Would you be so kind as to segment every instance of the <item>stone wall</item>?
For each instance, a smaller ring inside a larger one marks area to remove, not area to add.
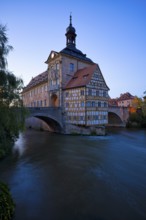
[[[106,130],[104,126],[95,126],[97,127],[93,126],[89,127],[80,126],[69,124],[67,124],[65,130],[65,134],[80,135],[93,135],[102,136],[106,135]]]

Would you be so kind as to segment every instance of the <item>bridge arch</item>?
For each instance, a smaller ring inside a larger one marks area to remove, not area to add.
[[[111,106],[110,106],[109,105],[108,112],[108,119],[109,123],[107,124],[114,126],[126,126],[126,123],[128,119],[129,115],[129,111],[128,107]]]
[[[112,126],[117,126],[115,125],[119,126],[123,126],[123,122],[120,116],[114,112],[108,112],[108,124]]]
[[[44,130],[48,130],[53,132],[62,133],[64,132],[64,129],[62,116],[62,112],[61,108],[45,107],[47,108],[44,107],[40,108],[28,108],[28,114],[27,118],[26,127],[30,127],[38,129],[38,128],[43,129],[45,127],[47,128],[48,126],[48,129],[44,129]],[[43,123],[44,122],[46,123]]]
[[[41,115],[35,115],[32,117],[35,117],[42,120],[43,121],[50,127],[51,127],[52,131],[59,133],[62,133],[63,129],[59,122],[58,122],[54,119],[50,117]]]

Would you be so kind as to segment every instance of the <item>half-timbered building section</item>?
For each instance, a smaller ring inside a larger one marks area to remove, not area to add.
[[[31,80],[27,86],[23,89],[22,95],[23,103],[25,107],[47,107],[49,105],[48,98],[48,72],[46,71],[42,73],[31,79]]]
[[[66,116],[66,122],[69,123],[88,126],[95,125],[107,124],[108,122],[108,91],[109,89],[106,84],[102,74],[97,64],[95,64],[88,67],[78,70],[74,75],[74,76],[69,82],[65,88],[64,93],[65,112]]]

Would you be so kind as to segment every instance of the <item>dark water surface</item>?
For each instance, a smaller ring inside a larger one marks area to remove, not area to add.
[[[112,131],[106,137],[84,136],[73,136],[53,135],[46,132],[41,132],[29,130],[22,134],[19,139],[15,144],[13,154],[0,163],[0,179],[6,182],[9,186],[16,204],[15,220],[146,220],[146,130],[135,130],[117,129]]]

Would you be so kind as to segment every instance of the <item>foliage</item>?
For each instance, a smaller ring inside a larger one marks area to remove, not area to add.
[[[1,25],[0,26],[0,158],[1,158],[7,154],[13,142],[15,141],[19,134],[19,131],[23,128],[25,116],[25,109],[23,108],[23,104],[21,98],[21,94],[20,96],[23,87],[23,83],[22,79],[17,78],[14,74],[7,70],[7,61],[6,57],[8,54],[11,49],[12,51],[12,47],[7,44],[8,43],[8,39],[6,35],[6,27]]]
[[[134,99],[132,101],[132,107],[137,108],[141,108],[142,106],[142,99],[137,97],[138,96],[134,97]]]
[[[133,99],[132,106],[135,110],[135,112],[130,113],[129,119],[128,120],[127,127],[137,126],[140,127],[146,127],[146,98],[144,95],[143,99],[136,97]],[[146,93],[145,91],[144,94]]]
[[[0,220],[10,220],[12,217],[14,213],[14,210],[15,206],[9,190],[9,189],[6,184],[2,183],[0,183]]]

